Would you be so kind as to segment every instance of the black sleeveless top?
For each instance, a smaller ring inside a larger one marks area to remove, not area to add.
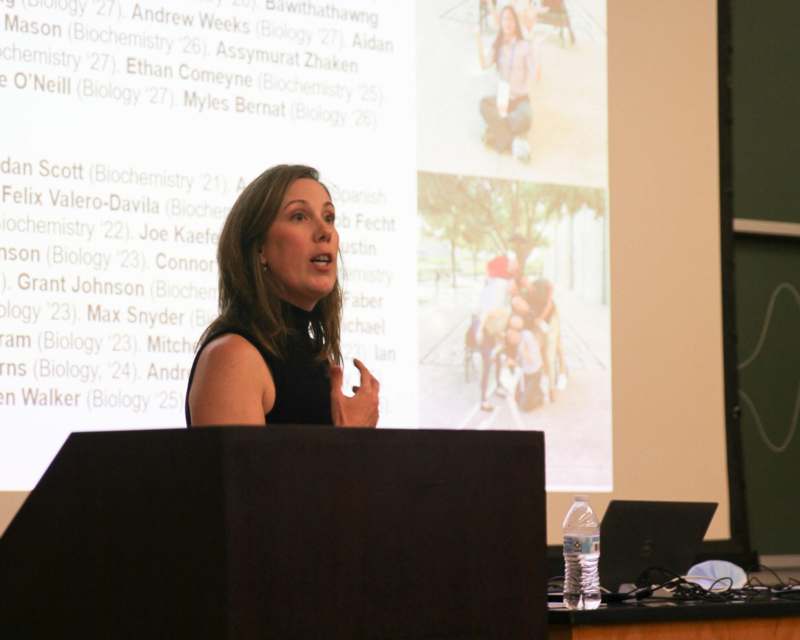
[[[256,339],[245,331],[235,328],[225,329],[209,336],[197,351],[190,373],[185,400],[185,412],[187,428],[192,426],[189,405],[189,393],[200,354],[209,342],[224,334],[237,334],[256,347],[270,370],[275,388],[275,404],[265,418],[267,424],[296,424],[333,425],[330,402],[330,381],[327,363],[315,359],[316,354],[309,332],[311,313],[289,304],[284,304],[287,322],[291,329],[286,342],[286,359],[280,359],[261,347]]]

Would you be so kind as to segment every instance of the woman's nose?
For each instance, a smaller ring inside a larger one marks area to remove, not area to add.
[[[331,237],[332,233],[332,225],[324,219],[320,218],[316,221],[316,226],[314,232],[316,241],[329,241]]]

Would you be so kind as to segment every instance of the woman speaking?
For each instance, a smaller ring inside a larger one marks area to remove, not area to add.
[[[219,315],[201,336],[189,379],[185,408],[187,426],[298,424],[374,427],[378,422],[379,383],[359,360],[354,361],[361,374],[361,383],[350,398],[342,393],[340,334],[342,294],[337,275],[338,235],[335,225],[335,207],[316,170],[302,165],[279,165],[266,170],[243,190],[228,216],[220,236],[217,256],[219,269]]]

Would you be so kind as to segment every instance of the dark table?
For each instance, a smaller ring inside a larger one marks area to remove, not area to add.
[[[719,638],[727,640],[748,640],[764,638],[770,640],[800,640],[800,588],[790,595],[724,602],[678,602],[666,599],[655,599],[636,602],[605,605],[595,611],[571,611],[551,603],[548,618],[548,639],[553,640],[630,640],[644,638],[651,640],[709,640]]]

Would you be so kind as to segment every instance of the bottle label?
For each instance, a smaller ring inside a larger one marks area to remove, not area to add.
[[[599,554],[600,550],[600,535],[593,535],[591,536],[564,536],[564,554],[571,554],[576,553],[585,554]]]

